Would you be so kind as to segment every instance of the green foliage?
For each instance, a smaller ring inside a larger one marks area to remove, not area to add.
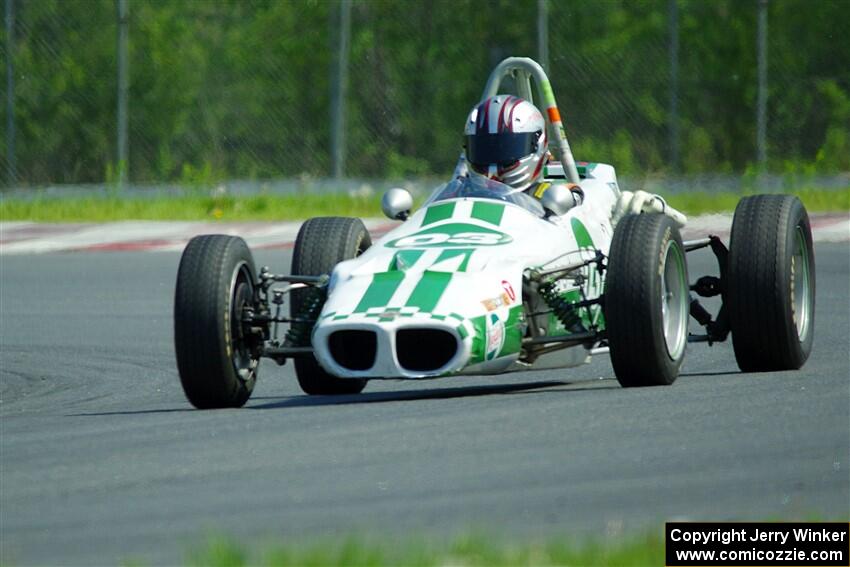
[[[330,171],[330,102],[340,7],[338,0],[282,2],[271,0],[134,0],[130,4],[129,177],[132,182],[174,182],[205,186],[223,179],[327,176]],[[450,172],[460,151],[463,122],[493,66],[505,56],[537,54],[536,0],[437,0],[406,2],[373,0],[353,2],[346,112],[346,173],[353,177],[409,177]],[[670,73],[667,0],[573,0],[566,3],[549,0],[549,72],[576,158],[614,163],[621,175],[671,171],[669,140]],[[42,0],[16,3],[14,63],[18,171],[24,184],[112,182],[116,181],[116,17],[114,0]],[[785,0],[769,3],[768,169],[782,173],[788,163],[813,165],[819,174],[850,170],[850,2],[843,0]],[[745,172],[755,159],[756,51],[756,3],[733,0],[679,0],[679,94],[680,168],[683,173]]]
[[[703,172],[706,166],[716,167],[717,161],[717,155],[711,135],[708,129],[700,127],[692,127],[684,130],[684,147],[682,157],[687,170],[692,173]]]
[[[184,163],[181,170],[180,179],[181,184],[188,187],[198,189],[207,189],[212,187],[218,182],[223,180],[225,177],[224,173],[220,171],[216,171],[213,165],[210,161],[205,161],[200,167],[196,167],[189,163]]]

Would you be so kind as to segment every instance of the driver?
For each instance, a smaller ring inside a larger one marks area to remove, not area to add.
[[[531,103],[519,97],[508,95],[496,95],[485,100],[472,109],[467,120],[465,131],[465,159],[470,172],[492,179],[526,192],[546,204],[545,193],[553,187],[551,183],[542,180],[543,168],[549,158],[546,125],[542,113]],[[561,214],[583,202],[583,192],[577,184],[565,183],[573,202],[558,200],[558,210],[553,212]]]

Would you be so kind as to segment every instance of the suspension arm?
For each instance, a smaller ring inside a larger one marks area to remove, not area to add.
[[[605,268],[604,262],[605,256],[602,251],[597,249],[593,258],[585,260],[563,267],[556,268],[548,270],[543,270],[533,269],[528,271],[528,280],[535,282],[540,282],[544,278],[548,276],[554,276],[568,273],[582,268],[595,263],[598,271],[602,272]]]
[[[558,343],[570,343],[563,346],[571,346],[579,344],[583,344],[597,341],[602,335],[596,332],[579,332],[566,335],[530,337],[522,340],[522,345],[534,345]]]
[[[721,296],[721,305],[715,320],[711,315],[700,303],[697,298],[691,295],[689,313],[698,323],[706,329],[706,334],[699,335],[689,334],[688,342],[708,342],[710,346],[715,342],[722,342],[726,340],[730,332],[730,327],[725,304],[727,288],[727,266],[728,250],[719,237],[710,234],[708,238],[683,242],[686,253],[703,248],[710,247],[717,261],[719,270],[719,277],[709,276],[700,277],[695,284],[690,286],[691,291],[702,297]]]

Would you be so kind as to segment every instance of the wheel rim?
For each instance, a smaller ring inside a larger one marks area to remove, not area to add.
[[[798,339],[802,342],[808,333],[810,324],[811,306],[810,265],[807,242],[802,224],[798,225],[795,238],[795,250],[791,260],[791,279],[792,315],[797,331]]]
[[[251,335],[241,320],[245,309],[253,304],[253,282],[247,264],[243,263],[235,270],[231,286],[230,325],[230,344],[231,360],[237,375],[243,382],[247,382],[253,378],[259,361],[252,354]]]
[[[664,255],[661,280],[662,294],[661,300],[662,310],[662,322],[665,344],[668,355],[672,360],[676,360],[681,356],[687,341],[687,324],[688,320],[687,299],[687,283],[685,278],[684,259],[681,251],[672,239],[667,245]]]

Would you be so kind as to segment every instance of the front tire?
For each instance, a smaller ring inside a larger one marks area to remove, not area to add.
[[[243,309],[254,303],[255,267],[251,252],[242,238],[220,235],[204,235],[191,239],[183,253],[178,271],[174,309],[175,348],[181,384],[190,403],[200,409],[231,407],[241,407],[250,397],[256,381],[259,358],[256,354],[257,338],[248,334],[241,323]]]
[[[657,214],[639,214],[626,216],[616,226],[609,254],[605,298],[605,314],[612,365],[619,383],[624,387],[671,385],[677,377],[684,357],[688,331],[688,295],[689,287],[684,247],[676,224],[668,216]]]
[[[307,220],[300,228],[294,248],[291,273],[295,275],[317,275],[330,274],[339,262],[357,257],[371,246],[371,237],[361,220],[355,218],[337,217],[318,217]],[[320,366],[314,356],[295,359],[296,376],[302,390],[308,395],[335,395],[360,393],[367,383],[367,379],[339,378],[329,374]],[[303,317],[305,309],[312,303],[323,301],[324,290],[311,288],[293,291],[291,301],[291,314],[293,318]],[[311,325],[298,333],[306,343],[297,346],[309,346],[309,332],[313,329]]]
[[[727,295],[733,346],[738,367],[745,372],[756,372],[800,369],[806,361],[813,346],[815,294],[815,265],[810,222],[805,208],[797,197],[788,195],[757,195],[743,198],[736,207],[730,240],[728,271],[729,290]]]

